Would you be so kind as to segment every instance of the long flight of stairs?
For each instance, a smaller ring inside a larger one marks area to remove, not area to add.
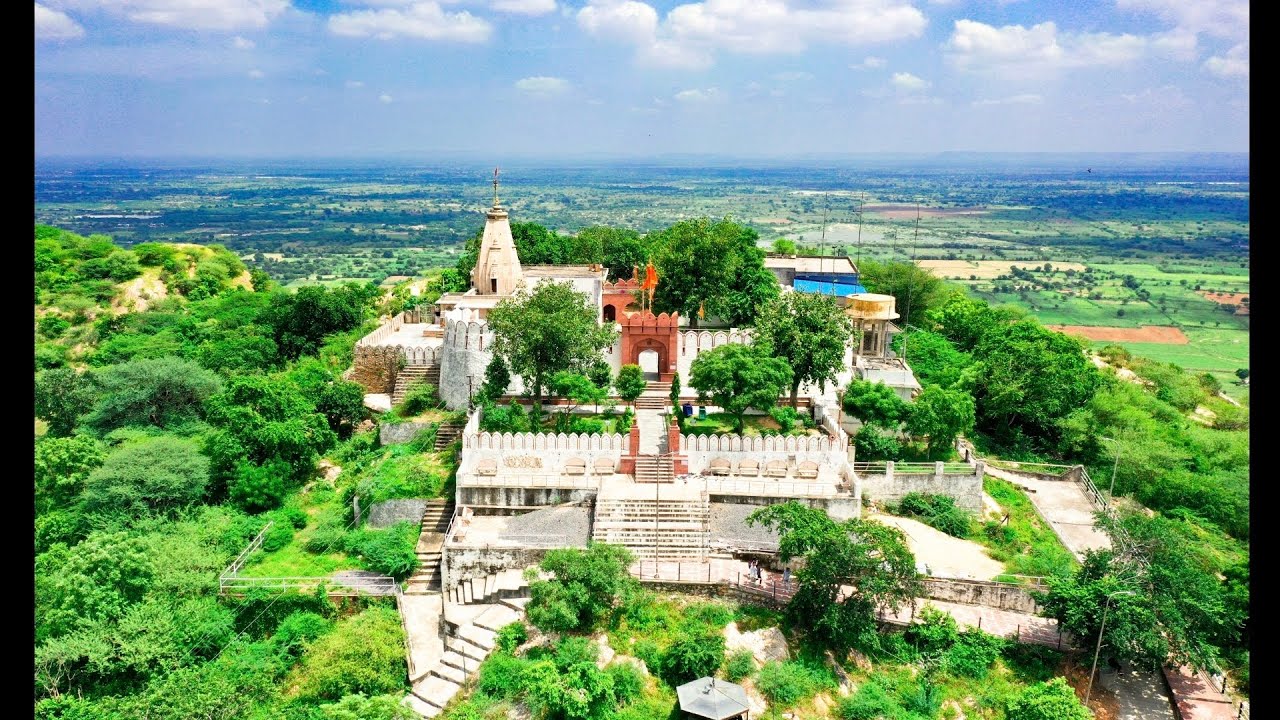
[[[454,512],[454,501],[450,499],[436,499],[428,502],[424,511],[421,528],[421,532],[416,550],[419,565],[406,584],[405,594],[424,594],[437,593],[441,591],[440,567],[441,563],[443,539]]]
[[[443,653],[439,660],[411,680],[412,689],[403,702],[426,718],[433,718],[442,713],[445,707],[494,649],[498,631],[507,625],[525,619],[525,607],[529,601],[528,586],[520,569],[502,571],[486,578],[466,581],[447,593],[446,597],[463,597],[463,586],[472,600],[468,602],[446,602],[443,615],[445,631]]]
[[[710,505],[704,496],[698,500],[680,499],[674,500],[608,499],[598,500],[593,530],[593,541],[626,546],[638,559],[653,559],[655,551],[655,508],[656,512],[657,551],[661,560],[703,561],[708,557]]]
[[[635,475],[635,483],[672,483],[674,479],[673,463],[671,458],[667,456],[640,455],[636,457]]]
[[[664,409],[671,405],[669,397],[671,382],[664,382],[649,381],[644,392],[635,402],[635,408],[640,409]]]
[[[440,365],[406,365],[397,376],[391,399],[393,406],[402,402],[409,389],[420,382],[426,382],[439,388],[440,374]]]

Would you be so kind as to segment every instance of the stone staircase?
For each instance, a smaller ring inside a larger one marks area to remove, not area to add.
[[[523,570],[509,569],[481,578],[465,580],[449,590],[446,596],[448,602],[460,605],[483,604],[496,603],[506,599],[527,597],[529,592],[529,582],[523,578]]]
[[[494,648],[498,631],[510,623],[524,620],[526,606],[529,600],[527,583],[511,591],[499,591],[479,596],[492,601],[479,603],[446,603],[443,614],[444,638],[444,651],[437,662],[410,680],[412,689],[403,702],[425,718],[433,718],[441,714],[444,708],[475,673]],[[523,583],[522,570],[507,570],[477,581],[480,585],[509,586],[516,577]],[[515,592],[509,596],[499,596],[502,592]]]
[[[698,500],[681,499],[675,500],[608,499],[597,501],[592,540],[625,546],[639,559],[653,559],[655,551],[655,528],[657,535],[657,551],[661,560],[704,561],[708,556],[710,508],[705,497]]]
[[[424,511],[421,528],[421,532],[416,550],[418,561],[418,566],[413,575],[409,578],[404,593],[410,595],[436,593],[441,591],[440,568],[444,535],[453,516],[455,502],[451,499],[435,499],[428,502]]]
[[[673,464],[670,457],[642,455],[636,458],[635,477],[635,483],[672,483],[674,479]]]
[[[465,421],[454,421],[450,422],[441,423],[438,427],[435,439],[434,449],[438,451],[447,448],[462,432],[465,426]]]
[[[426,382],[439,388],[440,374],[440,365],[408,365],[403,368],[397,376],[391,398],[392,406],[400,404],[411,387],[421,382]]]
[[[662,410],[671,405],[669,397],[671,382],[663,382],[649,381],[644,392],[635,402],[636,409],[653,409]]]

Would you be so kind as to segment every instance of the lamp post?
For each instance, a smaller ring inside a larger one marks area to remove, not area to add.
[[[1092,665],[1084,703],[1087,708],[1091,693],[1094,674],[1096,670],[1103,635],[1105,628],[1105,623],[1110,601],[1115,597],[1127,595],[1131,596],[1137,594],[1132,591],[1123,590],[1107,595],[1107,599],[1104,605],[1104,610],[1095,649],[1095,654]]]

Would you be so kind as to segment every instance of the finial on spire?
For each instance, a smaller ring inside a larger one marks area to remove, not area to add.
[[[495,208],[499,206],[498,185],[499,187],[499,168],[495,167],[493,180],[494,192],[494,198],[493,205]]]

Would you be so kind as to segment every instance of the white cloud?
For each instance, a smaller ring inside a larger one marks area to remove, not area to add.
[[[374,10],[367,9],[331,15],[328,22],[329,30],[336,35],[356,37],[374,37],[383,41],[398,37],[465,42],[486,42],[493,30],[490,23],[465,11],[445,12],[437,2],[416,2],[403,9],[385,8]]]
[[[939,97],[919,95],[908,95],[898,99],[898,105],[938,105],[943,104],[943,100]]]
[[[61,6],[107,11],[135,22],[198,30],[229,30],[264,27],[290,7],[290,0],[61,0]]]
[[[1152,39],[1130,34],[1092,33],[1060,33],[1053,22],[1040,23],[1029,28],[1019,25],[1008,25],[999,28],[972,20],[956,20],[953,33],[944,46],[949,60],[960,69],[1026,76],[1067,68],[1120,65],[1139,59],[1150,49]]]
[[[393,97],[388,94],[384,93],[378,96],[379,102],[383,104],[389,104],[393,102]]]
[[[867,56],[860,64],[851,64],[849,67],[856,70],[871,69],[876,69],[884,67],[887,64],[885,59],[874,56]]]
[[[930,86],[930,83],[910,73],[904,72],[893,73],[891,80],[893,85],[901,91],[910,92],[917,92],[925,89]]]
[[[723,94],[717,87],[712,87],[704,90],[700,89],[689,89],[678,92],[672,98],[679,102],[688,104],[708,102],[718,100],[723,98]]]
[[[640,44],[652,42],[658,25],[658,17],[655,9],[647,4],[630,0],[619,2],[611,2],[604,0],[596,0],[579,10],[577,20],[580,27],[589,34],[606,39],[618,40]]]
[[[972,105],[977,106],[1022,105],[1043,104],[1043,98],[1040,94],[1021,94],[999,99],[982,99],[973,101]]]
[[[788,83],[811,80],[815,77],[811,73],[803,71],[786,71],[772,74],[772,78],[779,82]]]
[[[1192,101],[1183,93],[1181,89],[1173,85],[1167,85],[1157,88],[1147,88],[1140,93],[1132,94],[1124,94],[1120,97],[1130,104],[1138,107],[1150,114],[1157,115],[1174,111],[1192,106]]]
[[[245,50],[253,49],[255,45],[254,41],[238,35],[231,39],[230,44],[234,49]]]
[[[1233,47],[1223,56],[1212,56],[1205,61],[1203,65],[1205,70],[1217,76],[1227,78],[1241,78],[1247,81],[1249,77],[1250,66],[1249,61],[1249,45],[1246,41]]]
[[[1249,37],[1250,4],[1248,0],[1117,0],[1117,5],[1120,9],[1152,12],[1164,19],[1173,23],[1177,29],[1195,34],[1202,33],[1237,41],[1243,41]]]
[[[556,0],[494,0],[492,7],[501,12],[534,16],[550,13],[555,11],[557,7]]]
[[[259,69],[254,69],[249,70],[247,74],[249,78],[257,80],[265,77],[265,73]]]
[[[548,96],[561,94],[569,90],[570,84],[563,78],[544,76],[532,76],[518,80],[513,84],[516,89],[527,94],[537,96]]]
[[[364,87],[364,82],[357,80],[349,80],[344,83],[344,86],[348,89],[358,89]]]
[[[711,64],[717,51],[751,54],[797,53],[816,43],[856,45],[920,37],[926,22],[923,14],[906,0],[821,0],[803,5],[795,0],[708,0],[675,6],[659,24],[657,11],[648,4],[634,0],[591,0],[577,15],[581,29],[598,37],[634,43],[638,59],[641,63],[672,67],[704,67]]]
[[[62,40],[78,38],[84,35],[84,28],[66,14],[35,3],[35,38],[39,40]]]

